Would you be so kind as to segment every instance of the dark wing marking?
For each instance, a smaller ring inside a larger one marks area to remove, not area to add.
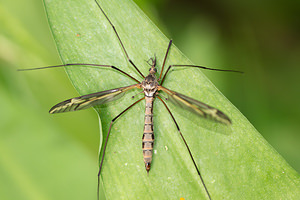
[[[50,109],[49,113],[53,114],[54,113],[59,113],[86,109],[96,105],[104,104],[117,99],[123,96],[124,92],[125,92],[131,89],[136,88],[140,85],[139,84],[135,84],[130,86],[113,89],[85,95],[78,97],[72,98],[57,104]]]
[[[230,121],[229,117],[219,110],[199,101],[191,98],[182,94],[176,92],[168,89],[161,86],[160,85],[158,89],[168,94],[169,98],[170,101],[176,105],[181,106],[181,107],[190,111],[202,117],[216,121],[225,124],[230,125],[231,123],[231,119]]]

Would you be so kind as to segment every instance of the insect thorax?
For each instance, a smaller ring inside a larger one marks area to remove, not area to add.
[[[146,97],[154,97],[156,92],[157,92],[158,82],[156,77],[154,73],[150,73],[149,75],[145,77],[146,78],[142,81],[141,85],[145,94]]]

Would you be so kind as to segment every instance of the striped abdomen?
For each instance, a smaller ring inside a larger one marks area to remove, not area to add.
[[[151,164],[153,152],[154,137],[153,128],[153,105],[154,97],[145,97],[146,103],[145,116],[144,133],[142,139],[142,145],[144,161],[147,172],[149,172],[150,168],[151,168]]]

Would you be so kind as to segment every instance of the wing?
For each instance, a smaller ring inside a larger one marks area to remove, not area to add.
[[[219,110],[199,101],[196,100],[184,95],[168,89],[161,86],[159,86],[159,89],[168,94],[169,98],[170,101],[176,105],[181,106],[181,107],[190,111],[198,115],[199,116],[209,119],[225,124],[230,125],[231,123],[231,119],[230,121],[229,117]]]
[[[96,105],[104,104],[117,99],[123,96],[125,92],[131,89],[136,88],[140,85],[139,84],[135,84],[130,86],[118,88],[100,92],[85,95],[78,97],[72,98],[57,104],[51,108],[49,112],[50,114],[57,113],[67,112],[71,111],[75,111],[89,108]]]

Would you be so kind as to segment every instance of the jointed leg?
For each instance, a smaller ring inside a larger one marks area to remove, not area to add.
[[[101,7],[99,3],[98,4],[97,0],[95,0],[96,3],[106,18],[112,27],[118,39],[125,54],[127,58],[127,59],[131,64],[144,79],[144,76],[140,71],[135,65],[129,57],[125,48],[119,36],[119,35],[114,26],[110,20],[107,16],[104,11]]]
[[[170,65],[167,70],[163,77],[162,81],[161,81],[160,85],[162,85],[164,81],[167,74],[171,68],[172,67],[191,67],[204,69],[208,70],[219,71],[231,72],[242,73],[244,72],[233,70],[226,70],[218,69],[210,68],[202,66],[192,65]]]
[[[169,42],[169,43],[165,56],[162,67],[161,72],[159,78],[160,81],[162,75],[166,60],[170,49],[172,42],[172,38]]]
[[[111,128],[115,120],[116,120],[123,114],[132,107],[145,98],[146,97],[144,97],[140,99],[128,107],[124,110],[118,115],[114,118],[112,120],[110,124],[110,125],[106,138],[104,145],[101,161],[99,168],[98,177],[98,182],[97,195],[97,199],[99,199],[99,195],[100,179],[101,169],[102,169],[104,158],[107,145],[109,136],[111,131]]]
[[[192,154],[188,145],[183,135],[182,134],[180,129],[173,115],[169,109],[164,101],[158,96],[157,96],[162,102],[171,116],[177,128],[178,132],[179,132],[182,139],[183,140],[186,147],[192,160],[195,167],[200,178],[202,183],[209,198],[211,200],[211,198],[207,188],[201,175],[200,171],[197,166]]]
[[[90,67],[104,67],[111,68],[120,72],[132,79],[139,83],[141,82],[139,81],[127,73],[120,69],[114,66],[110,65],[102,65],[96,64],[80,63],[68,63],[70,64],[57,65],[53,66],[49,66],[36,68],[22,69],[18,69],[18,71],[23,71],[36,70],[41,69],[56,68],[70,66],[80,66],[84,65]]]

